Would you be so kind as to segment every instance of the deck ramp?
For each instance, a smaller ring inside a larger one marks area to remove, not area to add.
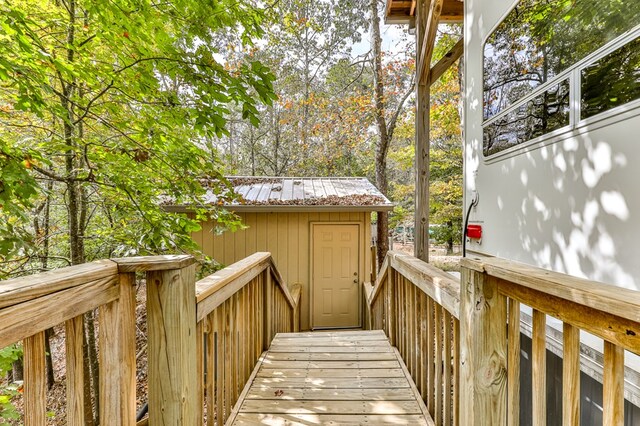
[[[269,350],[262,356],[246,386],[227,424],[232,425],[253,425],[258,424],[281,425],[358,425],[362,424],[379,425],[429,425],[434,424],[405,366],[396,349],[392,347],[382,331],[336,331],[331,332],[282,333],[276,335]]]

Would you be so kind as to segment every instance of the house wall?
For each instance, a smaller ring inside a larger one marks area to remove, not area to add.
[[[371,239],[370,212],[360,212],[262,213],[248,213],[238,213],[247,229],[215,235],[213,222],[205,222],[201,231],[196,232],[191,235],[206,254],[224,265],[228,265],[259,251],[266,251],[271,253],[278,269],[289,286],[298,283],[302,285],[301,308],[301,327],[304,331],[310,328],[310,243],[311,222],[335,222],[356,223],[360,225],[360,256],[359,275],[364,280],[369,280],[371,268]],[[361,301],[353,301],[359,305]]]
[[[640,263],[637,258],[640,235],[640,198],[637,187],[638,175],[637,161],[640,157],[640,99],[585,120],[574,119],[571,128],[525,143],[514,149],[488,157],[483,156],[483,42],[514,5],[515,0],[467,0],[465,4],[465,108],[464,112],[465,156],[465,212],[477,190],[480,203],[470,211],[469,223],[482,224],[483,230],[482,239],[469,241],[466,253],[495,256],[635,290],[640,290]],[[634,36],[640,33],[639,25],[629,35]]]

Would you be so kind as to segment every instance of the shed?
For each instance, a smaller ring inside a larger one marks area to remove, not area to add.
[[[271,251],[277,267],[288,285],[302,284],[301,329],[362,327],[362,282],[370,281],[371,265],[371,211],[390,211],[394,205],[365,178],[353,177],[311,178],[281,177],[228,177],[241,199],[238,203],[225,206],[240,217],[247,228],[236,232],[228,231],[216,236],[216,224],[212,222],[202,223],[202,230],[191,234],[205,253],[223,264],[228,265],[258,251]]]

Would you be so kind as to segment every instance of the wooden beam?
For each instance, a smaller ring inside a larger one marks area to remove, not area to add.
[[[431,85],[438,80],[461,56],[463,52],[464,48],[464,41],[462,37],[430,70],[429,81]]]
[[[390,16],[393,3],[394,3],[393,0],[387,0],[386,2],[385,13],[385,17]]]
[[[419,43],[420,46],[418,50],[420,54],[418,57],[418,67],[417,80],[418,84],[425,84],[429,76],[430,64],[433,52],[438,25],[443,4],[443,0],[431,0],[429,6],[428,14],[424,23],[419,26],[425,31],[421,31]],[[426,1],[421,1],[418,7],[426,7]]]
[[[415,236],[414,253],[416,257],[428,263],[429,235],[429,159],[430,149],[429,132],[430,126],[429,119],[430,85],[428,81],[430,73],[430,63],[434,45],[438,22],[443,0],[418,0],[416,11],[416,52],[421,54],[417,59],[418,67],[416,78],[416,88],[415,163],[416,171],[415,214]]]
[[[459,22],[459,23],[463,22],[464,12],[464,2],[457,0],[444,0],[441,12],[439,21],[442,22],[452,23]]]
[[[386,6],[385,21],[386,24],[410,24],[414,18],[417,4],[417,0],[405,1],[401,1],[387,0]],[[454,23],[463,23],[464,3],[459,0],[443,0],[442,9],[440,15],[439,22]]]

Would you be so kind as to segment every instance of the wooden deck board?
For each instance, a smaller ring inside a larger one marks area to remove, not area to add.
[[[231,425],[260,424],[285,425],[333,424],[348,425],[371,424],[393,424],[432,425],[432,421],[399,355],[390,345],[382,331],[349,331],[337,332],[282,333],[275,337],[269,350],[262,357],[227,423]]]
[[[269,352],[265,361],[328,361],[332,360],[341,361],[385,361],[396,360],[395,354],[391,352],[312,352]]]
[[[335,415],[313,414],[256,414],[240,413],[233,424],[238,426],[243,425],[252,425],[261,424],[291,426],[326,425],[352,426],[365,424],[374,425],[413,425],[417,426],[426,425],[430,425],[424,417],[420,415]]]

